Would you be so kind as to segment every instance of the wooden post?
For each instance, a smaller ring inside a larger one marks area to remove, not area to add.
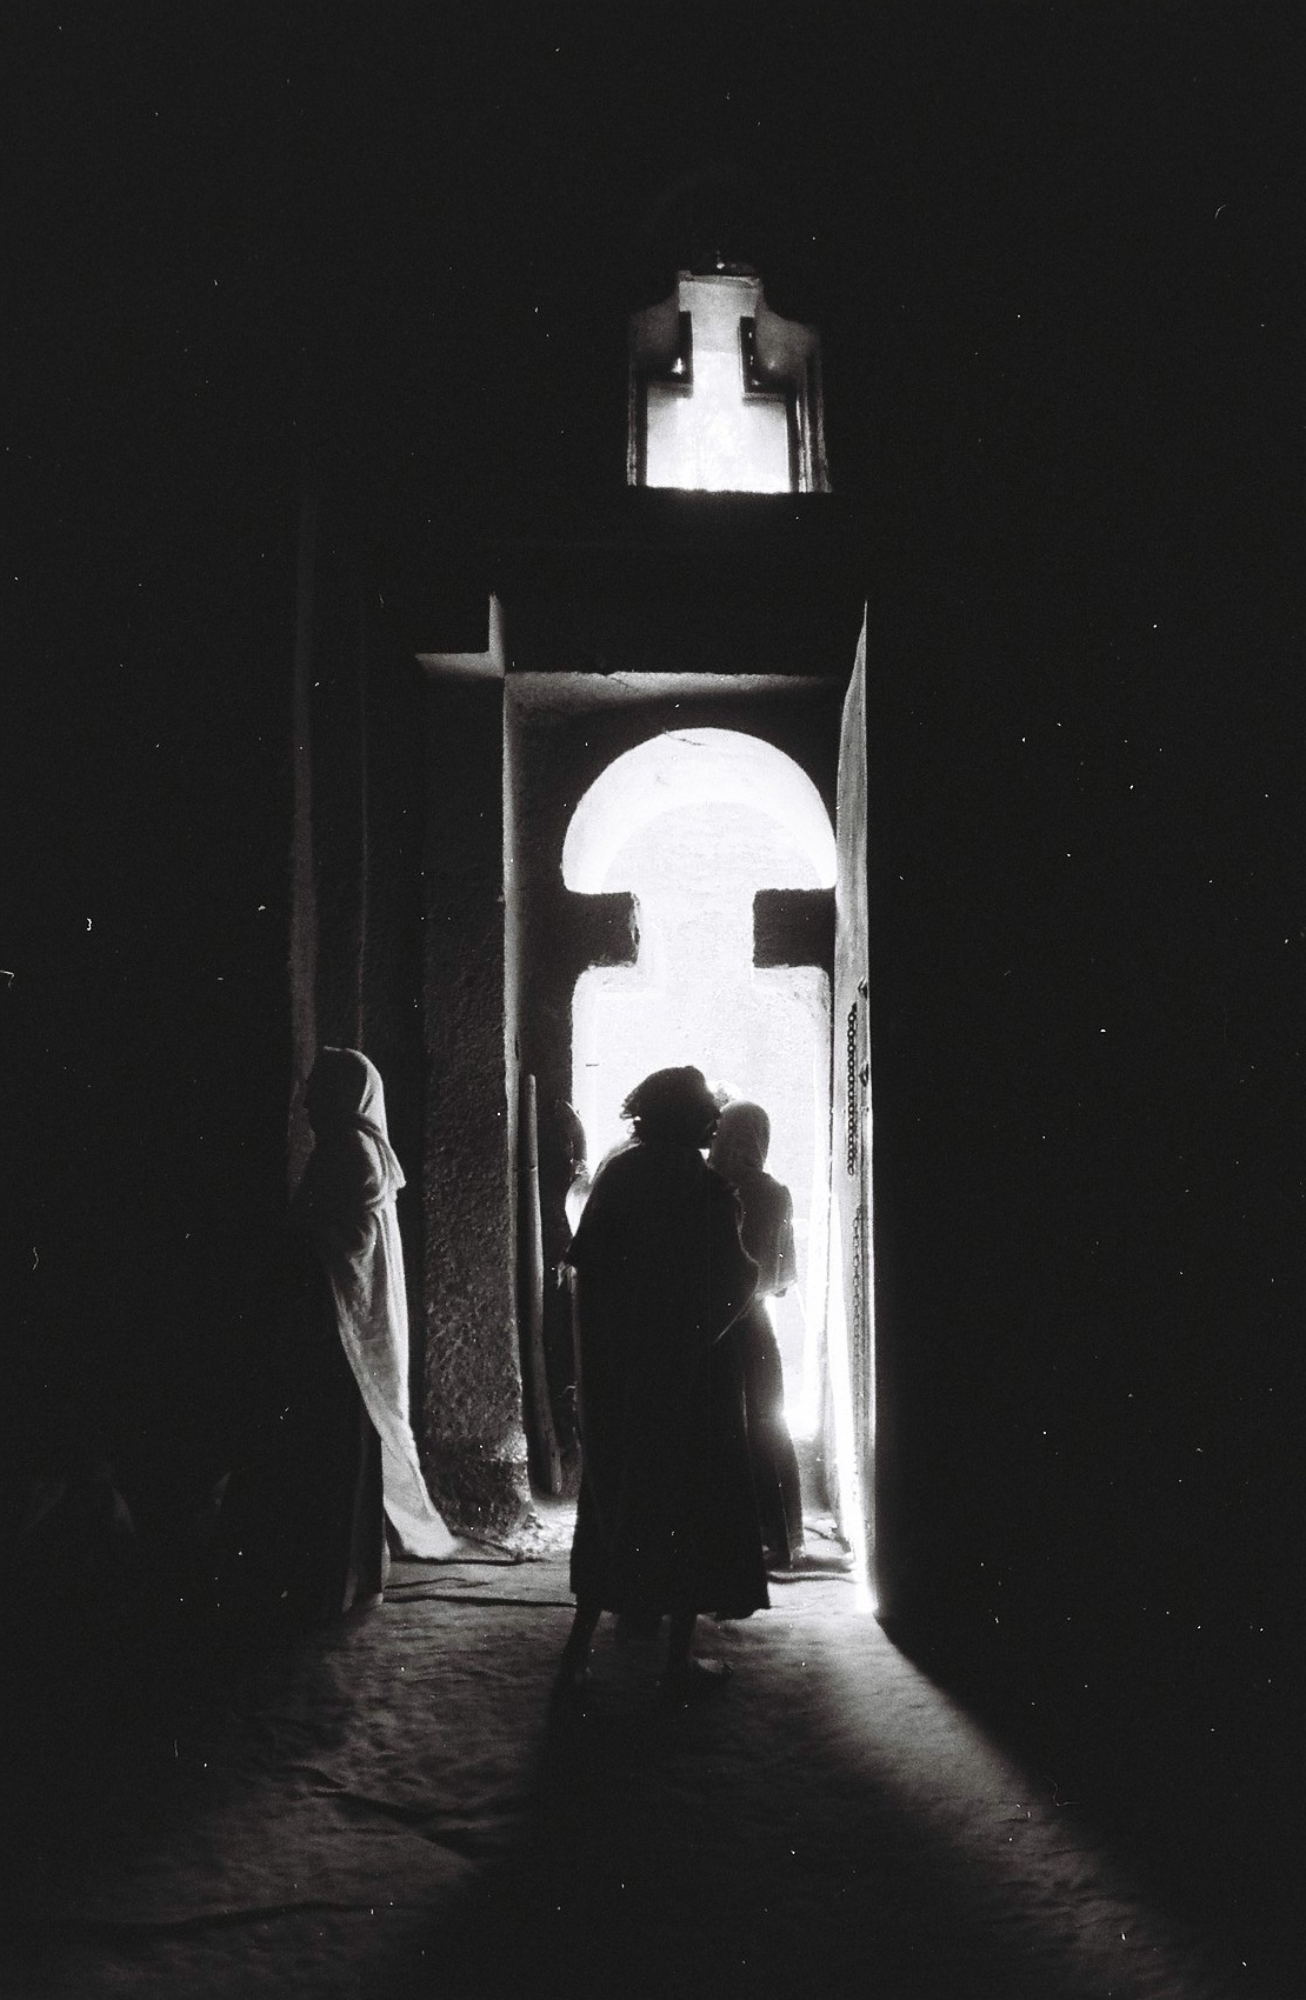
[[[519,1110],[518,1239],[518,1310],[528,1452],[536,1478],[544,1492],[555,1495],[562,1491],[562,1465],[551,1409],[544,1341],[544,1286],[542,1222],[540,1201],[536,1078],[532,1073],[521,1074]]]

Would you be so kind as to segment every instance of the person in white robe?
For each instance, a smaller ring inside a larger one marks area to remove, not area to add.
[[[314,1131],[315,1147],[292,1202],[292,1219],[308,1242],[327,1281],[336,1332],[369,1421],[379,1441],[384,1512],[399,1547],[408,1555],[429,1560],[449,1560],[461,1546],[432,1502],[423,1476],[409,1414],[409,1330],[403,1255],[395,1200],[406,1179],[388,1137],[382,1079],[374,1064],[358,1050],[324,1046],[306,1084],[305,1107]]]

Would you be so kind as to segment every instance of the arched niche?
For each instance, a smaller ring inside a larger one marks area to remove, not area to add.
[[[790,756],[771,743],[743,732],[705,727],[665,732],[623,753],[611,762],[581,798],[569,824],[563,848],[563,878],[567,888],[589,894],[600,893],[613,857],[637,827],[676,807],[708,802],[732,802],[759,808],[784,825],[812,863],[821,888],[833,887],[836,877],[836,847],[828,813],[813,781]]]
[[[592,1163],[626,1135],[619,1104],[640,1076],[671,1062],[693,1061],[723,1090],[764,1102],[772,1120],[772,1168],[792,1189],[799,1246],[800,1292],[775,1304],[792,1419],[810,1429],[816,1422],[825,1291],[829,1123],[830,982],[823,954],[770,958],[758,952],[757,899],[785,891],[828,898],[836,877],[836,845],[828,811],[811,777],[777,745],[739,730],[691,727],[662,732],[617,755],[588,786],[573,811],[563,843],[562,879],[574,896],[633,895],[638,952],[633,963],[592,962],[577,978],[572,999],[572,1100],[586,1130]]]

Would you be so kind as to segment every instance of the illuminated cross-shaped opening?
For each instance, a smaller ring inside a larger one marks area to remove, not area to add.
[[[724,270],[698,275],[682,274],[673,296],[633,317],[630,324],[630,483],[695,491],[772,493],[821,490],[826,484],[821,434],[818,339],[813,329],[783,319],[767,307],[760,282],[753,274]]]
[[[836,857],[828,815],[811,781],[789,757],[761,740],[731,731],[705,729],[664,734],[617,759],[577,808],[564,851],[564,879],[573,891],[634,893],[638,913],[639,957],[630,965],[593,967],[578,979],[573,1002],[573,1101],[586,1128],[591,1166],[628,1135],[619,1106],[639,1077],[668,1064],[693,1061],[717,1084],[765,1105],[773,1125],[769,1169],[792,1190],[800,1284],[772,1305],[781,1349],[791,1427],[799,1433],[815,1429],[825,1306],[829,1109],[829,980],[817,963],[761,962],[755,950],[758,899],[782,892],[830,892]]]

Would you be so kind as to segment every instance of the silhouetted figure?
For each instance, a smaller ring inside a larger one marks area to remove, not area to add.
[[[564,1491],[576,1493],[579,1479],[579,1445],[576,1409],[576,1370],[574,1333],[573,1274],[565,1259],[588,1187],[586,1139],[582,1122],[571,1103],[555,1097],[540,1118],[538,1141],[539,1188],[543,1259],[543,1330],[553,1424],[563,1464]]]
[[[280,1317],[280,1393],[272,1438],[261,1462],[234,1479],[228,1505],[230,1562],[247,1576],[255,1594],[270,1594],[311,1623],[328,1620],[381,1597],[388,1565],[387,1518],[396,1541],[408,1554],[445,1559],[459,1548],[426,1491],[408,1416],[408,1323],[402,1251],[394,1200],[405,1179],[387,1136],[382,1079],[368,1058],[352,1049],[323,1048],[308,1079],[304,1100],[316,1143],[293,1200]]]
[[[687,1067],[657,1071],[632,1092],[622,1111],[634,1124],[633,1138],[600,1165],[568,1256],[577,1276],[582,1479],[570,1566],[577,1613],[559,1672],[559,1689],[571,1690],[582,1682],[594,1629],[603,1610],[619,1614],[636,1630],[652,1629],[664,1614],[671,1618],[665,1686],[671,1696],[684,1699],[717,1683],[725,1669],[690,1655],[695,1622],[700,1611],[741,1618],[768,1604],[765,1568],[748,1460],[738,1354],[725,1332],[751,1296],[756,1273],[739,1240],[736,1197],[703,1158],[718,1112],[700,1071]]]
[[[783,1294],[797,1279],[790,1190],[764,1171],[770,1140],[770,1117],[759,1104],[737,1099],[722,1108],[709,1157],[711,1166],[736,1189],[741,1208],[740,1234],[745,1248],[759,1268],[755,1295],[730,1331],[741,1357],[749,1449],[762,1532],[770,1564],[788,1568],[804,1554],[800,1470],[784,1411],[784,1379],[780,1353],[765,1299]]]

